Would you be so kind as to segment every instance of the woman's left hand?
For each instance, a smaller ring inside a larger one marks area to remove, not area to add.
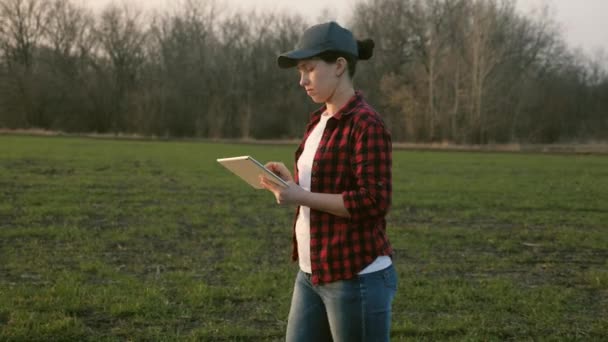
[[[307,192],[298,185],[292,181],[287,181],[288,187],[286,188],[278,185],[268,179],[264,176],[260,176],[260,184],[266,189],[272,192],[274,195],[278,204],[284,205],[291,204],[299,204],[303,195]]]

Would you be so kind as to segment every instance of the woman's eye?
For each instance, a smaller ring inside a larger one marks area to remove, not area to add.
[[[300,75],[304,73],[309,73],[313,71],[314,71],[315,67],[314,65],[308,66],[309,65],[305,65],[298,68],[298,72]]]

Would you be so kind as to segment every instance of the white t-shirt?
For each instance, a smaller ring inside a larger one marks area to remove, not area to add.
[[[323,114],[319,122],[309,135],[305,143],[304,149],[297,162],[299,184],[305,191],[310,191],[311,183],[311,175],[314,158],[327,123],[331,116]],[[310,207],[301,206],[299,212],[296,222],[296,234],[299,265],[301,270],[307,273],[311,273],[310,245]],[[370,273],[381,270],[391,265],[393,260],[388,256],[381,256],[359,273],[360,274]]]

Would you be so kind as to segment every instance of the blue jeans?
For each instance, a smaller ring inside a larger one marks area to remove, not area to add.
[[[296,278],[287,328],[286,338],[287,342],[332,341],[389,341],[390,337],[391,309],[397,286],[397,277],[395,269],[392,265],[383,270],[359,276],[353,279],[315,286],[311,282],[309,274],[299,271]]]

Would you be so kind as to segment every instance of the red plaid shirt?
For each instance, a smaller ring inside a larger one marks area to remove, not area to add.
[[[350,218],[344,218],[316,210],[310,209],[310,249],[312,278],[313,284],[321,284],[353,278],[380,255],[392,255],[392,248],[387,237],[385,216],[390,208],[392,192],[391,172],[392,160],[392,149],[391,138],[382,120],[372,107],[366,103],[358,91],[328,122],[314,158],[311,177],[311,192],[320,193],[342,194],[345,206],[350,214]],[[295,154],[295,182],[299,183],[297,161],[302,153],[306,140],[325,110],[325,106],[313,113],[307,126],[303,140]],[[292,257],[295,262],[298,257],[294,222],[293,249]]]

